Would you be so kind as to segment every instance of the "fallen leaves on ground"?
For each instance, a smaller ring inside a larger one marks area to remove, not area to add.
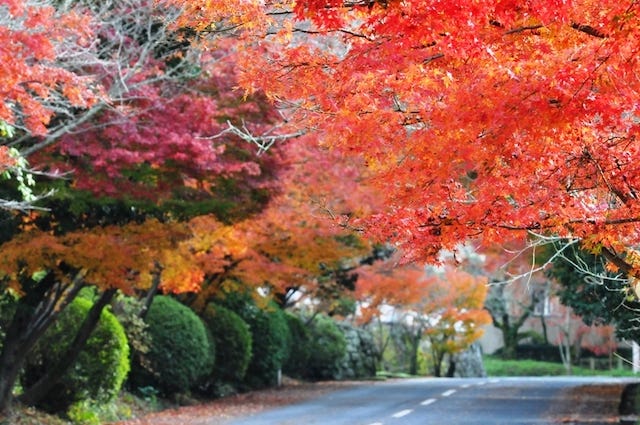
[[[620,423],[619,405],[624,385],[617,385],[586,385],[573,388],[566,392],[561,399],[563,403],[557,403],[554,407],[554,412],[553,417],[554,423],[580,425],[585,424],[595,424]]]
[[[250,415],[271,408],[296,403],[340,389],[363,384],[359,382],[345,381],[343,382],[330,382],[304,383],[290,382],[280,387],[244,393],[219,399],[200,405],[183,407],[150,414],[140,418],[117,422],[113,425],[211,425],[214,418],[217,424],[221,424],[225,421],[235,417]]]

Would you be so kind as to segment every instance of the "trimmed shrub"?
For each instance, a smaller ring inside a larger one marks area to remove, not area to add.
[[[309,331],[301,318],[291,313],[285,311],[285,316],[291,337],[291,342],[289,354],[283,366],[283,373],[294,378],[300,378],[304,377],[307,369],[311,349],[310,344],[311,344]]]
[[[220,381],[233,383],[242,381],[246,373],[252,353],[252,337],[248,324],[236,313],[222,306],[210,303],[202,314],[202,318],[207,326],[215,344],[215,365],[211,376],[207,385],[216,381]]]
[[[159,295],[155,297],[145,318],[151,338],[151,343],[147,353],[137,353],[133,363],[130,384],[134,387],[155,387],[164,395],[186,392],[194,386],[201,378],[210,374],[214,363],[214,348],[206,327],[200,318],[190,309],[171,297]]]
[[[344,333],[332,319],[323,315],[317,315],[310,328],[311,343],[310,348],[310,355],[308,363],[307,378],[314,379],[330,379],[337,375],[339,371],[339,363],[346,354],[347,345]]]
[[[525,359],[560,363],[562,362],[558,346],[547,344],[521,344],[516,347],[516,359]],[[493,355],[502,356],[504,347],[497,350]]]
[[[270,303],[263,309],[258,307],[250,297],[239,294],[232,294],[223,300],[227,306],[238,314],[249,326],[252,337],[252,355],[244,381],[246,385],[252,388],[258,388],[271,386],[277,384],[277,375],[288,355],[290,342],[290,334],[283,311],[274,303]]]
[[[63,411],[76,402],[91,399],[100,402],[110,401],[118,394],[130,368],[129,357],[129,348],[123,327],[112,313],[105,309],[101,314],[99,322],[75,362],[39,405],[43,409],[56,412]],[[90,300],[83,298],[77,298],[61,313],[58,319],[42,337],[27,360],[22,381],[26,389],[38,380],[51,368],[56,366],[73,340],[92,305]]]

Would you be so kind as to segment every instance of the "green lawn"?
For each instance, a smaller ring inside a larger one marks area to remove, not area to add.
[[[504,360],[489,356],[484,357],[484,365],[488,376],[559,376],[566,375],[566,371],[563,365],[559,363],[546,362],[530,360]],[[587,368],[573,366],[571,373],[572,375],[583,376],[638,376],[628,369],[600,370],[591,370]]]

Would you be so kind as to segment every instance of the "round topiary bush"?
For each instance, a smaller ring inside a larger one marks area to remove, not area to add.
[[[118,394],[130,368],[129,355],[129,348],[123,327],[112,313],[105,309],[101,314],[100,320],[74,363],[60,380],[37,406],[46,410],[56,412],[64,411],[72,404],[82,400],[92,399],[99,402],[109,401]],[[92,302],[84,298],[77,298],[61,313],[58,319],[47,331],[39,341],[27,360],[22,378],[22,384],[26,388],[36,382],[51,368],[56,366],[75,337],[77,332],[92,306]]]
[[[344,334],[337,324],[329,317],[323,315],[319,315],[313,320],[310,330],[310,336],[311,340],[310,349],[310,355],[308,363],[307,378],[314,379],[330,379],[334,377],[339,369],[339,363],[346,354],[346,350],[347,346]]]
[[[152,386],[165,395],[185,392],[192,388],[201,378],[210,374],[214,363],[215,352],[211,339],[203,322],[193,311],[176,300],[168,296],[155,296],[145,318],[151,340],[149,349],[147,353],[137,353],[132,364],[132,372],[130,378],[130,385],[134,387],[143,387]]]
[[[247,370],[252,353],[252,337],[248,324],[236,313],[222,306],[210,303],[201,316],[207,326],[215,344],[215,364],[210,379],[211,383],[218,381],[233,383],[242,381]]]
[[[291,337],[291,341],[289,354],[283,366],[283,373],[294,378],[301,378],[305,376],[307,369],[311,349],[310,345],[311,343],[309,330],[301,318],[291,313],[285,312],[285,316]]]

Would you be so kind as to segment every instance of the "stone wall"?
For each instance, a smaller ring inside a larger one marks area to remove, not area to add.
[[[483,362],[482,350],[479,343],[474,343],[465,351],[456,355],[455,358],[456,366],[454,375],[457,377],[487,377]]]
[[[355,379],[375,376],[376,372],[376,349],[372,334],[368,331],[364,329],[355,327],[348,323],[337,323],[344,334],[347,344],[346,354],[338,364],[337,370],[334,378],[339,380],[342,379]]]

